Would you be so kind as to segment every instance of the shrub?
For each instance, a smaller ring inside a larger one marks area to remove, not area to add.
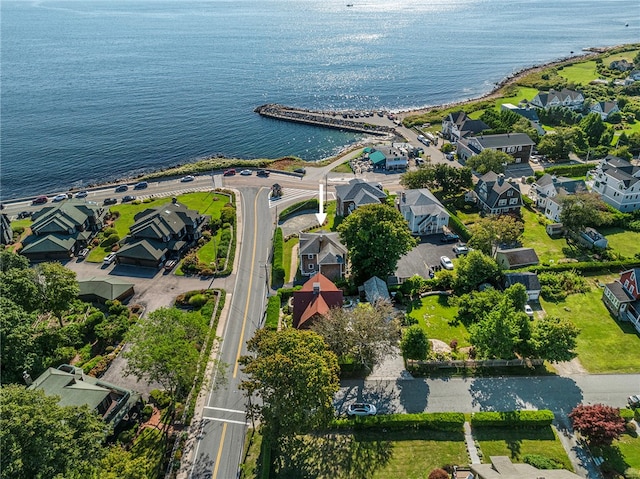
[[[125,445],[131,443],[135,437],[136,436],[137,428],[132,428],[121,432],[118,436],[117,441],[122,444]]]
[[[631,409],[626,408],[622,408],[621,410],[620,408],[620,415],[627,423],[634,419],[634,411]]]
[[[557,469],[561,468],[561,465],[551,458],[547,457],[543,455],[533,454],[528,454],[523,456],[523,462],[539,469]]]
[[[143,409],[141,414],[143,422],[144,422],[148,421],[151,417],[153,413],[153,406],[150,404],[146,404]]]
[[[208,300],[208,298],[203,294],[195,294],[189,298],[188,303],[191,306],[195,308],[199,308],[203,306]]]
[[[277,330],[279,320],[281,300],[280,296],[281,295],[277,294],[269,297],[267,305],[265,325],[265,329]]]
[[[114,234],[117,234],[117,230],[115,228],[111,227],[107,228],[103,231],[103,236],[106,237],[110,236]]]
[[[623,477],[626,479],[640,479],[640,469],[636,469],[630,467],[624,470]]]
[[[360,417],[353,419],[337,419],[331,422],[330,427],[336,429],[391,429],[395,430],[410,429],[426,429],[457,432],[463,430],[464,420],[464,414],[460,413],[418,413],[416,414],[397,414]]]
[[[468,241],[471,237],[471,233],[463,223],[453,214],[449,212],[450,217],[450,221],[453,225],[453,227],[464,241]]]
[[[449,479],[449,473],[445,470],[440,468],[436,468],[429,473],[428,478],[429,479]]]
[[[554,418],[553,412],[549,410],[529,411],[531,410],[524,410],[520,411],[500,412],[482,412],[472,413],[471,422],[472,427],[499,427],[522,428],[540,428],[550,426]]]
[[[103,248],[107,248],[113,245],[119,241],[120,239],[119,235],[117,233],[113,233],[115,234],[110,235],[104,240],[102,241],[101,245]]]
[[[157,389],[153,389],[149,394],[150,402],[156,405],[159,409],[164,409],[170,405],[171,399],[168,394],[164,391]]]

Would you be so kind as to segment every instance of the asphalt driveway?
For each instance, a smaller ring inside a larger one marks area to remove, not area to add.
[[[440,260],[440,256],[447,256],[455,262],[456,256],[452,248],[458,243],[441,243],[442,234],[431,235],[419,237],[420,242],[415,248],[400,259],[397,266],[396,275],[400,278],[408,278],[417,274],[426,278],[429,278],[429,269],[441,265]]]

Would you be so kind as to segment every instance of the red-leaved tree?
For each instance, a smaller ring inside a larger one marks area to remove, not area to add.
[[[436,468],[429,473],[428,479],[449,479],[449,473],[445,470],[440,468]]]
[[[579,405],[573,409],[569,415],[573,424],[573,428],[581,433],[588,440],[591,445],[598,446],[604,446],[609,445],[625,431],[625,421],[620,415],[619,409],[602,404],[595,404],[593,405]]]

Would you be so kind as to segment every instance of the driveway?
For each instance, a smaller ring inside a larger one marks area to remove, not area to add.
[[[441,243],[442,234],[435,235],[425,236],[419,237],[420,242],[415,248],[400,259],[397,266],[396,275],[400,278],[408,278],[417,274],[428,278],[429,274],[429,269],[441,265],[440,260],[440,256],[447,256],[455,261],[456,256],[452,249],[457,243]]]

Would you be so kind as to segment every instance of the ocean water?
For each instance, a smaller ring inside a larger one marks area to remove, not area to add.
[[[115,179],[216,154],[242,158],[272,158],[291,154],[313,161],[329,156],[360,137],[350,134],[262,118],[252,111],[257,105],[271,102],[310,108],[345,109],[405,109],[472,98],[491,90],[495,83],[520,69],[580,52],[582,48],[640,42],[640,11],[638,0],[352,0],[321,0],[1,0],[0,194],[3,199],[63,191],[67,188]]]

